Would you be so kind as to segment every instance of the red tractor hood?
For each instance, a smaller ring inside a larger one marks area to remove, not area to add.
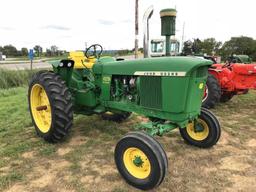
[[[232,67],[234,72],[238,74],[245,75],[256,75],[256,64],[233,64],[233,66]]]

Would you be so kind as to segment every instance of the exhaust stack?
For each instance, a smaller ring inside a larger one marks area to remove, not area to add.
[[[144,52],[144,58],[148,58],[149,56],[149,20],[153,14],[154,9],[153,6],[150,6],[146,11],[144,14],[143,18],[144,32],[143,44]]]

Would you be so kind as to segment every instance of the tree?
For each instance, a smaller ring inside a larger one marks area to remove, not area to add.
[[[182,55],[186,55],[184,56],[188,55],[192,55],[193,50],[192,52],[192,50],[193,42],[190,40],[186,41],[185,41],[183,46]]]
[[[248,55],[253,58],[254,61],[256,58],[256,52],[255,54],[256,46],[256,42],[253,38],[244,36],[240,36],[242,37],[233,37],[228,41],[225,42],[220,51],[220,56],[221,54],[222,58],[226,58],[231,55],[234,54],[243,54]]]
[[[41,56],[43,48],[42,50],[42,47],[40,45],[36,45],[33,49],[35,50],[35,55],[39,57]]]
[[[222,42],[216,41],[215,38],[208,38],[206,39],[205,39],[202,41],[200,45],[201,51],[204,54],[211,55],[215,55],[219,50],[222,44]]]
[[[2,51],[4,55],[11,56],[17,56],[18,55],[18,51],[17,51],[16,47],[15,47],[11,45],[7,45],[3,47],[3,51]]]
[[[183,53],[183,55],[195,55],[193,54],[200,55],[198,54],[202,55],[205,54],[209,55],[213,55],[217,52],[218,52],[222,43],[215,40],[215,38],[208,38],[203,40],[203,41],[198,38],[197,39],[193,39],[193,41],[187,40],[189,41],[184,42]]]
[[[127,55],[129,52],[129,50],[128,49],[124,49],[122,50],[118,50],[117,53],[119,56]]]
[[[57,56],[58,54],[58,47],[56,45],[52,45],[50,49],[51,49],[51,56]]]
[[[47,47],[46,51],[46,55],[47,57],[52,56],[52,54],[51,49],[48,49]]]
[[[21,47],[21,55],[23,56],[27,56],[28,54],[28,49],[23,47],[22,49]]]
[[[193,54],[202,54],[201,50],[202,52],[202,42],[198,37],[196,40],[195,38],[192,44],[192,50]]]

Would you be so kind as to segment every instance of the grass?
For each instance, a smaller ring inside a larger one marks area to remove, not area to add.
[[[10,70],[0,69],[0,89],[6,89],[14,87],[25,86],[27,86],[29,82],[29,81],[34,73],[38,71],[39,70],[16,70]]]
[[[113,158],[115,144],[123,135],[131,130],[140,120],[139,116],[134,115],[127,121],[120,124],[101,120],[100,116],[75,116],[74,125],[70,134],[63,142],[53,145],[45,142],[35,134],[28,110],[27,99],[27,87],[18,87],[4,90],[0,90],[0,191],[46,191],[117,191],[135,191],[135,189],[126,184],[119,175],[116,170]],[[255,188],[256,156],[254,141],[256,137],[256,123],[255,119],[256,109],[256,91],[252,91],[248,94],[234,97],[231,101],[217,106],[213,111],[217,116],[222,126],[222,136],[220,142],[214,148],[205,150],[186,145],[180,137],[177,130],[172,132],[161,138],[157,137],[165,149],[169,162],[169,172],[164,181],[157,191],[237,191],[249,191]]]

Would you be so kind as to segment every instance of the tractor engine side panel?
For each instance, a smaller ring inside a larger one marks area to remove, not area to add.
[[[187,92],[189,85],[189,77],[183,77],[179,78],[175,77],[170,77],[148,76],[131,76],[113,75],[112,78],[110,90],[110,100],[112,101],[138,105],[142,108],[149,110],[154,110],[175,113],[179,113],[184,111],[186,106],[186,100]],[[109,96],[105,94],[106,98]]]
[[[109,89],[109,94],[105,93],[108,90],[104,88],[104,83],[102,83],[102,94],[101,98],[104,98],[103,105],[110,110],[131,111],[142,114],[146,116],[169,120],[176,122],[184,122],[185,119],[192,120],[196,115],[200,113],[201,99],[203,96],[203,92],[206,81],[207,73],[207,67],[202,67],[202,70],[196,70],[189,76],[155,76],[121,75],[112,75],[111,81]]]

